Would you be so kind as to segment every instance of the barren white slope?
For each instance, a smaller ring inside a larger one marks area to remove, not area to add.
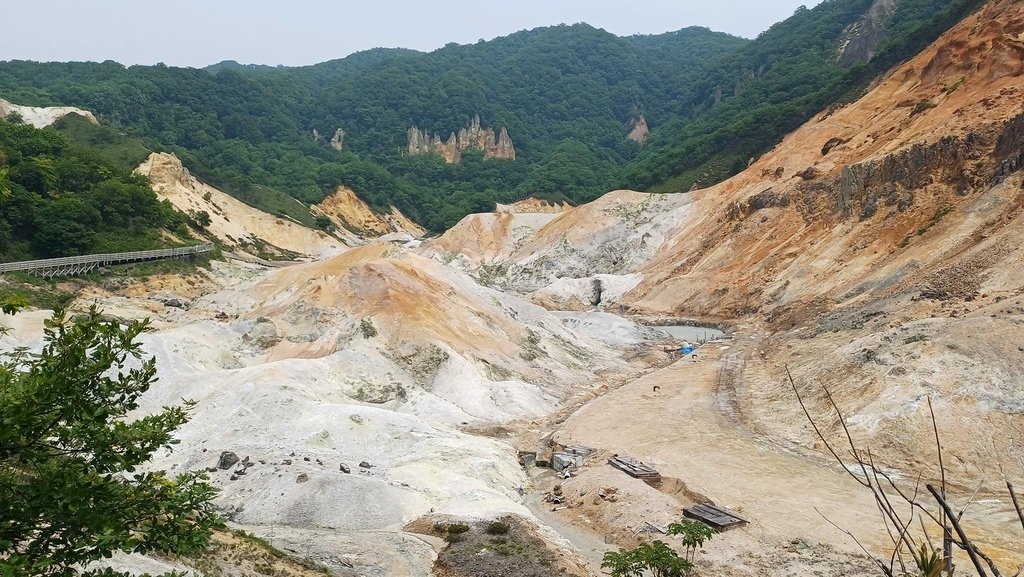
[[[154,153],[135,171],[150,178],[154,190],[161,199],[166,199],[179,210],[186,213],[197,213],[204,210],[210,217],[211,223],[206,229],[206,233],[228,245],[252,251],[254,247],[265,246],[265,251],[274,252],[289,251],[303,256],[324,257],[337,254],[347,248],[345,243],[318,230],[314,230],[285,218],[277,217],[254,208],[223,192],[198,180],[190,174],[175,155],[168,153]]]
[[[5,117],[12,112],[19,114],[23,122],[39,129],[50,125],[69,114],[77,114],[85,118],[93,124],[100,124],[91,112],[74,107],[65,106],[43,107],[35,107],[18,105],[0,98],[0,117]]]
[[[404,524],[428,514],[484,518],[512,512],[530,517],[521,493],[529,485],[510,441],[467,434],[459,429],[547,416],[571,396],[597,390],[592,370],[627,371],[617,351],[586,335],[566,328],[558,317],[525,301],[476,284],[468,275],[400,248],[378,245],[353,250],[333,259],[263,273],[250,266],[217,264],[213,273],[223,288],[192,302],[187,312],[139,298],[105,297],[98,302],[109,313],[130,317],[156,312],[158,330],[143,336],[145,352],[156,356],[159,380],[142,400],[141,414],[191,398],[198,403],[173,452],[160,455],[153,466],[173,472],[213,467],[224,450],[256,464],[237,476],[238,465],[211,473],[213,483],[223,490],[217,500],[232,520],[265,536],[284,535],[284,543],[301,543],[319,530],[331,530],[316,539],[333,542],[331,556],[344,555],[356,575],[427,575],[433,560],[433,549],[401,531]],[[38,346],[43,312],[29,312],[2,321],[17,331],[0,342],[5,350],[19,343]]]

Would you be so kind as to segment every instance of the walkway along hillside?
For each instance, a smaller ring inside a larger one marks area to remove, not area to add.
[[[57,276],[71,276],[85,274],[101,266],[156,260],[207,253],[213,251],[215,247],[212,243],[207,243],[193,246],[165,249],[116,253],[87,255],[6,263],[0,263],[0,274],[8,272],[21,271],[40,276],[48,279]]]

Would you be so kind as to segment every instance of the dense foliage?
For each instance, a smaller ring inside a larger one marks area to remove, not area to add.
[[[197,176],[260,208],[315,225],[305,205],[317,202],[339,185],[346,184],[378,210],[394,205],[433,230],[442,230],[467,213],[528,196],[584,202],[616,186],[673,191],[715,182],[736,172],[814,114],[843,99],[855,97],[874,76],[917,52],[983,0],[902,0],[886,25],[887,39],[870,61],[844,66],[838,52],[845,34],[872,5],[872,0],[826,0],[811,10],[804,7],[751,42],[697,27],[660,35],[621,38],[583,24],[536,29],[469,45],[451,44],[428,54],[407,50],[375,49],[330,62],[299,68],[256,66],[225,62],[203,70],[155,66],[124,67],[116,63],[0,63],[0,95],[19,103],[37,105],[68,104],[84,107],[153,148],[175,151]],[[493,129],[508,128],[517,149],[517,161],[487,161],[468,153],[459,165],[447,165],[438,158],[407,156],[407,129],[413,125],[444,137],[466,125],[475,114]],[[626,139],[627,123],[643,114],[653,129],[646,149]],[[338,127],[345,131],[345,152],[340,154],[327,143]]]
[[[74,321],[59,312],[46,324],[44,349],[37,356],[21,350],[0,362],[0,575],[68,576],[91,573],[89,565],[116,552],[193,554],[208,546],[211,530],[220,523],[211,503],[215,490],[195,472],[171,478],[160,473],[137,470],[157,451],[173,445],[172,432],[186,422],[188,406],[167,408],[150,416],[129,420],[125,416],[138,408],[138,400],[156,378],[153,359],[130,362],[141,357],[137,338],[146,325],[136,321],[122,328],[115,322],[104,322],[96,310]],[[119,575],[108,570],[94,574]]]
[[[661,540],[656,540],[650,543],[643,543],[634,548],[621,550],[614,552],[609,551],[604,554],[601,567],[608,570],[612,577],[642,577],[649,574],[655,577],[682,577],[690,572],[693,567],[692,563],[679,556],[677,552]]]
[[[187,234],[186,218],[165,202],[159,201],[146,180],[118,167],[92,150],[72,145],[67,138],[52,128],[39,130],[31,126],[0,121],[0,260],[9,261],[104,252],[114,252],[158,248],[166,243],[160,239],[160,228]]]

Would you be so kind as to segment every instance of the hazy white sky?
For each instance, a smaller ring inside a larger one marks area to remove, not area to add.
[[[236,60],[243,63],[302,65],[343,57],[353,52],[376,47],[401,47],[429,51],[451,42],[463,44],[503,36],[519,30],[554,24],[584,22],[617,34],[659,33],[696,25],[750,38],[793,13],[799,5],[814,6],[821,0],[536,0],[495,1],[477,0],[289,0],[0,0],[0,15],[4,24],[0,39],[0,60],[23,59],[45,61],[90,60],[114,60],[127,64],[163,63],[184,66],[203,66],[224,60]]]

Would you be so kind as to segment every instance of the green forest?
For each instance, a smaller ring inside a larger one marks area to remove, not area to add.
[[[834,103],[856,97],[872,78],[915,53],[983,2],[979,0],[903,0],[889,22],[887,39],[870,61],[841,65],[837,52],[845,30],[866,12],[872,0],[826,0],[812,9],[803,8],[751,41],[696,27],[659,35],[620,37],[584,24],[541,28],[469,45],[451,44],[429,53],[398,49],[376,49],[312,66],[290,68],[222,63],[203,69],[94,63],[0,62],[0,97],[25,105],[73,105],[93,111],[109,129],[104,133],[70,122],[58,127],[65,146],[96,150],[97,160],[124,172],[138,163],[140,151],[165,150],[176,153],[196,176],[261,209],[311,225],[316,222],[304,206],[318,202],[340,185],[348,185],[377,210],[393,205],[433,231],[443,231],[468,213],[491,210],[496,202],[509,202],[532,196],[581,204],[617,187],[674,192],[719,181],[737,172],[814,114]],[[517,148],[517,160],[484,160],[479,153],[466,152],[460,163],[448,165],[440,157],[407,155],[407,130],[412,126],[446,135],[467,125],[478,114],[486,128],[507,128]],[[630,120],[643,114],[653,130],[645,147],[625,138]],[[331,148],[327,141],[338,127],[346,131],[344,153]],[[102,231],[91,242],[104,243]],[[31,192],[46,199],[45,189]],[[326,137],[315,141],[313,130]]]
[[[173,209],[167,201],[159,201],[146,180],[117,165],[89,148],[72,145],[68,138],[53,128],[37,129],[13,119],[0,121],[0,262],[95,253],[141,250],[166,246],[167,242],[160,234],[165,230],[188,238],[188,218]]]

